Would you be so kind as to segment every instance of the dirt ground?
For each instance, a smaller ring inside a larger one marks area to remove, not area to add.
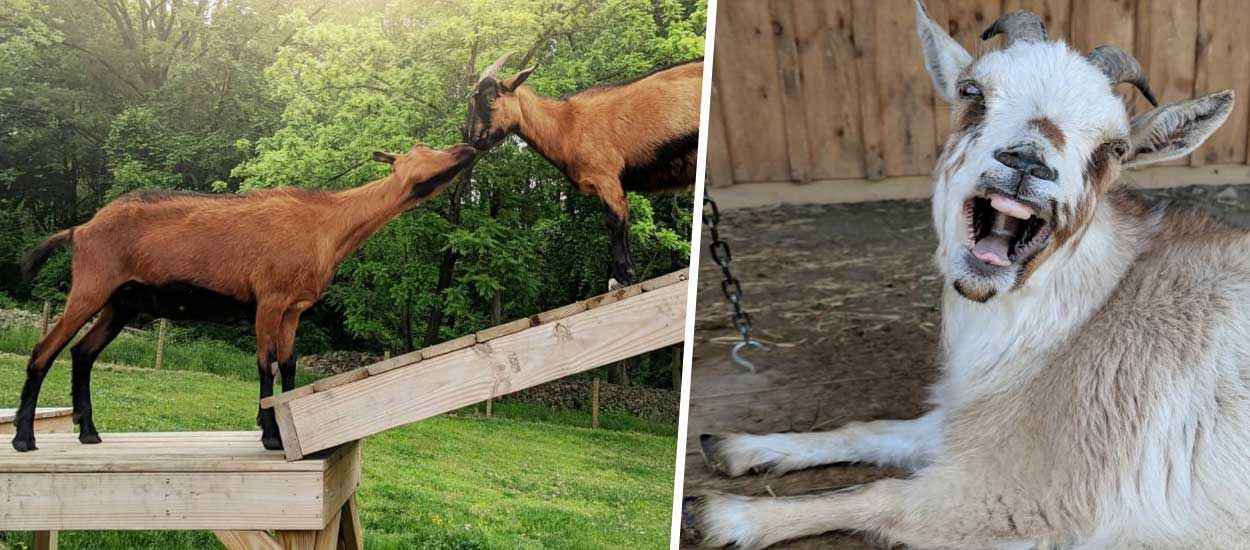
[[[752,375],[729,359],[729,351],[737,336],[730,322],[730,309],[720,290],[720,269],[703,253],[700,267],[685,476],[686,497],[709,491],[754,495],[795,495],[819,492],[902,473],[863,465],[840,465],[769,477],[721,478],[706,468],[697,450],[699,433],[738,432],[762,433],[834,429],[847,421],[918,417],[925,409],[926,386],[935,380],[941,280],[931,260],[935,246],[928,201],[887,201],[874,203],[796,206],[722,212],[722,237],[731,243],[734,273],[740,278],[757,338],[771,346],[769,352],[752,354],[759,371]],[[1147,195],[1170,198],[1177,206],[1202,208],[1232,223],[1250,227],[1250,186],[1193,187],[1148,191]],[[879,548],[854,535],[828,534],[775,546],[787,550],[825,548],[856,550]],[[682,539],[683,547],[693,547],[690,540]]]

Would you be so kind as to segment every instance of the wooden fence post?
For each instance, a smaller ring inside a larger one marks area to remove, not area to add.
[[[597,377],[593,379],[592,402],[592,429],[597,430],[599,427],[600,392],[600,379]]]
[[[51,315],[51,302],[46,300],[45,299],[43,306],[41,321],[41,336],[46,336],[49,330]]]
[[[156,351],[155,370],[162,370],[163,360],[163,351],[167,327],[167,320],[163,318],[159,322],[157,343],[156,346]]]
[[[493,409],[492,405],[493,399],[488,398],[486,402],[486,417],[492,417],[493,413]]]

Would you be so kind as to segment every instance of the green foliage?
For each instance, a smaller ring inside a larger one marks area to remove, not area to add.
[[[0,120],[15,129],[0,137],[0,226],[18,224],[25,228],[14,237],[0,237],[0,290],[60,301],[69,284],[68,255],[56,254],[28,289],[13,278],[14,254],[56,229],[82,222],[106,201],[134,189],[159,188],[209,192],[231,192],[283,186],[348,188],[385,176],[389,167],[366,161],[373,150],[405,151],[418,141],[441,147],[458,141],[468,95],[482,67],[505,51],[519,52],[505,72],[518,70],[523,59],[538,68],[527,82],[543,95],[560,96],[597,84],[630,78],[662,66],[702,56],[707,0],[469,0],[461,2],[388,2],[328,3],[299,0],[189,0],[171,6],[177,16],[136,29],[117,25],[115,14],[143,17],[134,2],[123,0],[0,0],[0,19],[18,22],[13,29],[0,30],[0,68],[12,69],[0,93]],[[578,195],[561,174],[518,140],[509,140],[481,159],[459,193],[448,192],[391,222],[342,264],[314,320],[302,323],[300,349],[314,351],[330,346],[399,350],[453,337],[605,291],[610,257],[600,200]],[[693,202],[686,193],[672,198],[631,195],[631,237],[641,279],[686,266]],[[248,331],[237,328],[212,337],[242,343]],[[22,212],[20,221],[5,220],[6,212]]]

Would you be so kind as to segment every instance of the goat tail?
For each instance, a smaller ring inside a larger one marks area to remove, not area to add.
[[[38,271],[46,262],[52,253],[68,244],[72,243],[74,227],[55,234],[34,248],[28,251],[23,258],[21,269],[24,280],[29,283]]]

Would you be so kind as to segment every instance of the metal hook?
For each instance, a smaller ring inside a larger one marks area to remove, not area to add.
[[[740,351],[744,348],[749,348],[761,351],[768,351],[766,347],[760,342],[748,338],[734,345],[731,352],[733,360],[740,365],[748,369],[750,373],[755,374],[756,369],[753,363],[740,355]]]

